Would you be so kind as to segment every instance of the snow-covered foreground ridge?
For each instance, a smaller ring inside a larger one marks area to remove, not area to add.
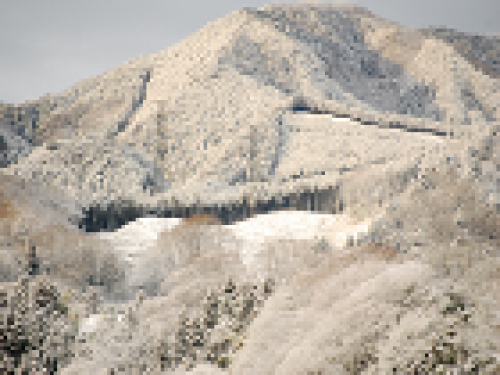
[[[367,232],[372,219],[357,223],[346,215],[336,215],[297,211],[280,211],[259,215],[226,227],[231,229],[234,235],[250,245],[255,245],[270,239],[320,239],[325,238],[331,245],[340,249],[352,238],[356,238],[358,234]],[[125,257],[129,262],[140,252],[155,245],[159,234],[165,231],[170,231],[184,220],[177,218],[140,218],[112,233],[99,233],[99,237],[112,240],[118,251],[126,253]],[[243,257],[252,255],[245,251]]]

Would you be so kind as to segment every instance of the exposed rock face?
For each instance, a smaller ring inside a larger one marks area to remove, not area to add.
[[[13,163],[16,163],[20,157],[27,156],[31,152],[32,148],[31,144],[21,137],[14,134],[9,130],[7,126],[0,125],[0,168],[4,168]]]
[[[57,361],[64,374],[129,373],[221,373],[226,367],[235,374],[262,374],[435,372],[442,371],[499,373],[499,249],[498,132],[500,88],[497,76],[498,39],[439,29],[408,30],[355,6],[272,5],[258,9],[242,9],[214,22],[168,50],[129,61],[114,70],[85,80],[64,92],[16,105],[0,103],[0,286],[49,280],[68,303],[67,319],[76,327],[72,361]],[[24,341],[20,332],[1,353],[9,365],[25,362],[39,346]],[[63,347],[51,339],[57,350],[35,362],[36,369],[53,366]],[[11,325],[13,312],[4,311],[4,319]]]

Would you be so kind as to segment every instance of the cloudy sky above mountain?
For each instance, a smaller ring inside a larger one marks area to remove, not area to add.
[[[134,0],[96,0],[76,1],[54,0],[45,1],[33,0],[3,1],[0,14],[0,101],[16,103],[36,98],[46,93],[56,93],[89,76],[103,73],[134,57],[161,51],[178,42],[200,29],[209,22],[225,16],[241,7],[260,7],[272,2],[260,0],[185,0],[178,2],[167,0],[138,1]],[[423,27],[429,25],[444,25],[462,31],[484,33],[500,33],[498,18],[500,4],[499,0],[421,0],[417,1],[383,0],[356,0],[356,4],[366,7],[377,16],[392,20],[410,28]],[[288,3],[298,3],[304,1],[296,0]]]

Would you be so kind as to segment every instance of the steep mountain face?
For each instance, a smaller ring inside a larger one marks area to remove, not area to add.
[[[428,27],[418,30],[427,37],[434,37],[452,45],[465,58],[475,65],[479,70],[493,78],[499,78],[500,70],[500,37],[493,35],[483,35],[469,34],[444,27]]]
[[[37,372],[57,370],[62,374],[141,373],[246,374],[369,374],[442,372],[500,374],[500,300],[500,203],[499,80],[495,77],[499,38],[474,36],[445,29],[408,30],[354,6],[304,6],[272,5],[258,9],[243,9],[218,20],[163,52],[134,59],[111,71],[86,79],[64,92],[16,105],[0,103],[0,306],[0,336],[9,338],[6,346],[0,339],[0,374],[20,369]]]
[[[437,33],[408,29],[377,17],[359,6],[272,5],[258,9],[245,8],[209,24],[183,41],[162,52],[134,59],[109,72],[84,80],[62,93],[17,105],[2,104],[0,108],[1,122],[4,173],[14,173],[63,187],[89,210],[88,215],[122,216],[120,222],[130,220],[113,211],[125,201],[135,209],[133,215],[182,215],[177,207],[211,207],[219,216],[230,208],[262,206],[273,200],[275,207],[301,196],[305,188],[310,193],[322,188],[330,202],[335,196],[324,191],[334,191],[346,166],[336,165],[319,172],[314,161],[283,176],[282,166],[290,158],[302,158],[291,148],[294,130],[290,116],[293,112],[326,113],[361,122],[363,127],[396,128],[415,133],[414,138],[420,140],[420,132],[426,132],[438,139],[446,136],[464,140],[487,132],[491,123],[498,120],[499,82],[495,77],[495,53],[482,54],[479,65],[475,52],[466,53],[456,45],[469,38],[454,31],[458,42],[453,42]],[[283,184],[297,175],[304,184]],[[29,144],[24,152],[19,144]]]

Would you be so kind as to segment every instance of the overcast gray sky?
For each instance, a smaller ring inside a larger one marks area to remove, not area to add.
[[[0,0],[0,101],[15,103],[37,98],[46,93],[58,93],[85,78],[114,68],[125,61],[143,54],[151,54],[165,49],[197,31],[209,22],[225,16],[235,10],[245,7],[259,7],[273,2],[257,0],[142,0]],[[434,25],[444,25],[462,31],[484,33],[500,33],[500,0],[358,0],[353,2],[367,8],[376,15],[412,28]],[[292,0],[287,3],[301,2]]]

